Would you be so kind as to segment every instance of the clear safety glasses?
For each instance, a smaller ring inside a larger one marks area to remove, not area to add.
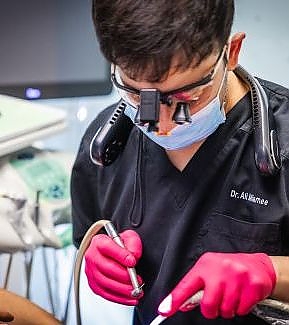
[[[202,79],[198,81],[177,89],[166,92],[160,92],[160,101],[165,104],[174,105],[175,103],[180,101],[185,102],[191,105],[192,103],[196,102],[201,106],[203,102],[205,103],[211,95],[212,84],[215,77],[217,73],[226,52],[227,44],[220,53],[215,63],[213,68],[209,74]],[[140,104],[140,90],[135,88],[130,87],[124,84],[119,75],[118,68],[114,65],[112,65],[111,79],[114,85],[118,91],[121,98],[133,107],[138,108]]]

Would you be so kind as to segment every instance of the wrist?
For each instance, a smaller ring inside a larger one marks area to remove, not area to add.
[[[270,294],[271,295],[275,288],[277,281],[278,269],[277,265],[273,262],[272,257],[268,255],[265,253],[255,253],[256,257],[258,257],[259,258],[261,262],[266,268],[267,273],[270,279],[272,284],[272,288]]]
[[[276,274],[276,284],[272,292],[272,296],[277,299],[279,299],[283,301],[289,301],[289,276],[288,272],[289,266],[289,257],[285,256],[269,256]]]

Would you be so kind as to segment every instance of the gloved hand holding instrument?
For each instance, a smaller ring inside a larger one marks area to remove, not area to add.
[[[142,280],[136,273],[134,267],[141,255],[142,251],[142,246],[141,241],[137,233],[129,229],[118,235],[111,222],[105,225],[108,235],[102,234],[95,235],[85,254],[85,271],[89,285],[93,292],[111,301],[126,305],[136,305],[139,299],[143,294],[139,284]]]
[[[162,302],[158,310],[159,315],[149,325],[158,325],[168,317],[172,317],[178,311],[187,312],[199,305],[202,313],[206,318],[214,318],[218,316],[225,318],[231,318],[237,315],[244,315],[251,312],[273,325],[289,325],[289,305],[272,299],[266,299],[273,291],[276,281],[275,271],[270,259],[266,254],[260,253],[249,254],[241,253],[205,253]],[[136,275],[134,267],[141,256],[142,250],[141,240],[136,232],[128,230],[118,235],[110,221],[100,220],[92,225],[86,234],[81,244],[77,255],[74,272],[74,281],[77,318],[77,325],[81,324],[79,305],[79,280],[81,264],[84,254],[86,259],[86,272],[89,284],[93,291],[106,299],[126,305],[137,305],[139,299],[143,296],[142,287],[142,279]],[[106,228],[108,235],[97,234],[102,227]]]
[[[172,316],[178,311],[186,312],[190,311],[199,305],[202,315],[209,319],[213,319],[219,316],[223,318],[231,318],[248,314],[251,310],[256,315],[267,321],[271,320],[268,324],[289,324],[288,312],[287,321],[283,319],[277,322],[260,310],[260,306],[265,305],[273,307],[281,307],[289,312],[289,305],[276,302],[270,299],[266,299],[272,292],[276,283],[276,274],[270,258],[268,255],[261,253],[254,253],[250,254],[240,253],[216,253],[210,252],[202,255],[196,263],[191,269],[181,280],[167,297],[160,304],[158,310],[159,316],[149,325],[157,325],[167,318]],[[255,307],[258,303],[259,307]]]
[[[86,261],[85,270],[90,288],[97,294],[108,300],[125,305],[137,305],[139,299],[143,296],[143,292],[142,288],[143,284],[141,277],[137,275],[134,267],[141,256],[142,252],[142,245],[141,240],[137,233],[131,230],[124,231],[120,234],[117,233],[112,223],[107,220],[100,220],[92,225],[86,233],[82,241],[77,254],[74,270],[74,284],[76,311],[77,325],[81,325],[81,319],[79,303],[79,284],[81,264],[84,256]],[[108,234],[97,234],[103,226]]]

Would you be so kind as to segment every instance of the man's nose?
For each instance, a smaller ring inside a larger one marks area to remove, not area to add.
[[[175,109],[175,105],[169,106],[165,104],[161,104],[160,107],[159,119],[158,128],[159,129],[158,131],[159,135],[164,135],[168,134],[171,130],[171,129],[175,127],[176,125],[173,121],[173,116]]]

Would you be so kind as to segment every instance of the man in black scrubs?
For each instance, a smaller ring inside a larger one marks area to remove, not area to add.
[[[93,15],[96,31],[104,55],[112,64],[112,79],[125,105],[125,113],[132,126],[125,148],[113,163],[106,167],[95,165],[90,158],[90,144],[96,132],[110,117],[116,105],[106,108],[89,126],[82,140],[72,175],[72,191],[74,242],[77,247],[91,224],[100,219],[110,219],[118,230],[126,248],[122,248],[104,233],[94,237],[85,255],[86,265],[85,269],[89,285],[95,293],[111,301],[126,305],[135,305],[134,325],[147,325],[159,314],[169,317],[163,323],[172,325],[197,324],[266,324],[250,312],[257,303],[268,297],[289,301],[289,173],[288,168],[289,146],[289,91],[273,83],[259,79],[275,123],[280,145],[280,158],[282,165],[277,162],[277,171],[266,176],[255,164],[256,141],[254,137],[256,118],[252,124],[252,110],[251,89],[237,73],[238,58],[245,33],[230,34],[234,11],[234,0],[157,0],[149,1],[127,0],[93,0]],[[136,267],[139,283],[144,283],[143,295],[132,297],[132,286],[126,267]],[[184,304],[186,300],[200,290],[204,292],[199,305]]]

